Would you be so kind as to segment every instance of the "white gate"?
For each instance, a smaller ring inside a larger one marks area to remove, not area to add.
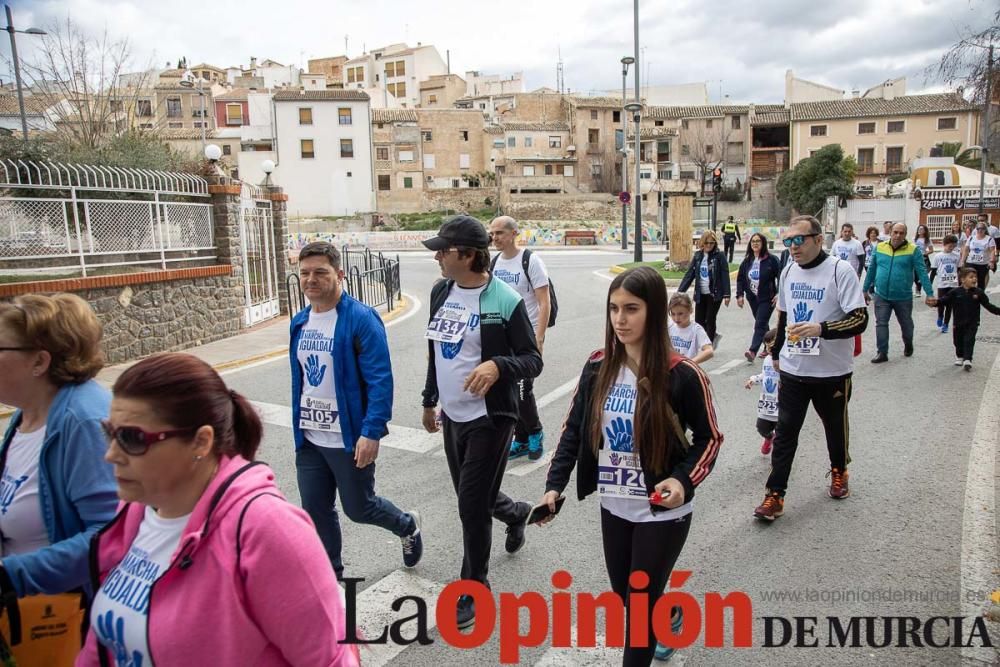
[[[277,268],[274,259],[274,246],[272,207],[271,201],[264,198],[260,188],[243,182],[241,190],[240,221],[240,233],[243,258],[243,276],[245,297],[244,316],[245,323],[248,327],[277,316],[279,312]]]

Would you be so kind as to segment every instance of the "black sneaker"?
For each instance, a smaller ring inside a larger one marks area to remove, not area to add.
[[[886,354],[878,353],[871,359],[871,363],[876,364],[887,362],[888,358]]]
[[[508,525],[506,529],[506,535],[505,548],[508,554],[514,554],[522,548],[526,540],[525,536],[526,522],[531,510],[531,505],[522,502],[517,504],[523,509],[523,517],[517,521],[517,523]]]
[[[912,343],[904,343],[904,349],[903,353],[904,357],[911,357],[914,352],[914,347]]]
[[[474,599],[468,595],[464,595],[459,598],[456,610],[457,628],[461,630],[472,626],[475,622],[475,612]]]
[[[408,568],[415,567],[421,559],[422,553],[421,519],[419,513],[415,511],[408,512],[414,521],[414,529],[412,533],[400,538],[402,545],[404,566]]]

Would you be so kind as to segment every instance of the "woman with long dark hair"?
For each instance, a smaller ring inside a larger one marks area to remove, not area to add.
[[[778,259],[770,253],[764,235],[755,232],[749,240],[745,257],[740,266],[737,278],[736,303],[741,309],[744,304],[744,295],[750,307],[750,311],[754,318],[754,330],[750,345],[744,355],[749,363],[753,362],[760,348],[764,336],[769,328],[769,321],[777,300],[777,291],[780,268]]]
[[[865,240],[861,243],[865,251],[865,262],[864,267],[866,271],[869,269],[874,251],[880,242],[878,229],[874,226],[869,226],[866,231],[865,236]]]
[[[585,365],[546,480],[543,502],[555,511],[555,503],[568,484],[573,468],[577,466],[577,496],[581,500],[595,491],[600,494],[600,517],[606,565],[613,591],[628,605],[631,573],[641,571],[648,575],[649,621],[646,645],[625,647],[624,666],[649,665],[656,650],[652,619],[655,606],[689,533],[694,490],[711,471],[724,436],[719,432],[708,378],[696,364],[673,351],[667,333],[667,295],[663,279],[650,267],[636,267],[617,276],[608,290],[605,347],[592,354]],[[680,626],[680,610],[673,610],[672,619],[675,633]]]
[[[691,262],[678,288],[678,292],[685,292],[694,282],[695,321],[703,327],[717,348],[717,337],[716,322],[718,313],[723,302],[728,308],[730,301],[731,289],[729,268],[725,255],[718,247],[717,235],[710,230],[705,230],[700,239],[700,249],[695,252]]]
[[[925,266],[928,272],[930,271],[930,256],[933,250],[928,227],[923,224],[919,224],[916,229],[914,239],[914,243],[921,252]],[[919,278],[915,276],[914,281],[917,296],[921,296],[921,286]],[[928,294],[929,297],[934,295]]]

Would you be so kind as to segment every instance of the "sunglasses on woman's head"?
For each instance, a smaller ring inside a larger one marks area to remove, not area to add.
[[[139,456],[144,455],[152,444],[177,436],[194,434],[196,428],[176,429],[158,432],[147,432],[138,427],[130,426],[114,427],[108,420],[102,420],[101,424],[109,443],[113,440],[117,441],[122,450],[130,456]]]

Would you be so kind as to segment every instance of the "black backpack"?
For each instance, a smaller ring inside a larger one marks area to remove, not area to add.
[[[549,279],[550,313],[547,328],[555,326],[558,313],[558,302],[551,276]],[[534,290],[529,273],[529,267],[531,250],[524,248],[522,256],[522,269],[530,288]],[[499,253],[492,258],[490,266],[490,271],[492,273],[499,258]]]

